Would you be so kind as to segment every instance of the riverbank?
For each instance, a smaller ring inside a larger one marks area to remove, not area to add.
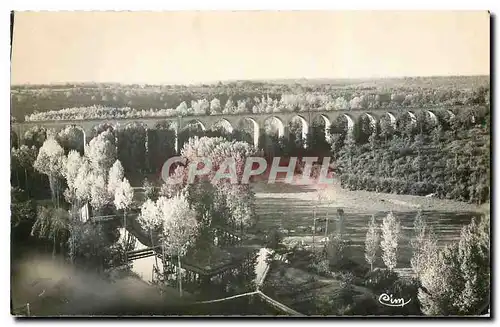
[[[270,198],[303,201],[309,202],[313,206],[336,208],[348,209],[353,212],[364,213],[374,213],[384,211],[411,212],[419,210],[428,211],[457,212],[471,212],[482,213],[489,212],[490,203],[479,205],[451,200],[441,199],[431,197],[371,192],[359,190],[353,191],[341,188],[340,183],[335,180],[335,183],[327,186],[309,185],[297,185],[287,184],[282,181],[272,184],[268,184],[262,180],[253,184],[253,188],[256,194],[257,202],[260,199]]]

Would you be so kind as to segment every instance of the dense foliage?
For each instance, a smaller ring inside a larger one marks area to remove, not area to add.
[[[341,139],[340,143],[334,142],[332,146],[333,154],[337,159],[337,166],[341,173],[340,177],[342,186],[352,190],[364,190],[400,194],[427,195],[433,193],[438,197],[471,202],[479,204],[489,201],[490,195],[490,112],[489,107],[469,108],[453,116],[437,115],[438,125],[435,124],[423,114],[418,116],[415,123],[408,122],[397,129],[390,128],[382,121],[372,130],[361,121],[354,127],[355,137],[345,139],[345,132],[334,135],[336,139]]]
[[[185,165],[178,166],[172,176],[182,182],[174,185],[165,184],[162,187],[162,195],[169,197],[181,192],[185,192],[189,201],[196,211],[197,218],[201,225],[207,227],[221,226],[241,229],[252,224],[255,218],[254,207],[254,193],[248,184],[231,183],[229,179],[221,179],[215,183],[211,182],[220,166],[225,162],[226,158],[231,158],[234,162],[236,169],[236,175],[239,181],[243,173],[245,159],[254,153],[254,149],[246,142],[236,141],[229,141],[221,137],[194,137],[187,142],[181,151],[181,156],[186,159]],[[188,183],[187,177],[190,164],[196,164],[205,157],[211,158],[212,168],[206,176],[197,176],[197,183]]]
[[[422,311],[429,315],[475,315],[487,313],[490,302],[490,216],[483,216],[479,222],[473,221],[462,229],[459,242],[451,244],[438,251],[433,251],[428,257],[420,275],[421,286],[418,292],[418,297],[422,305]]]

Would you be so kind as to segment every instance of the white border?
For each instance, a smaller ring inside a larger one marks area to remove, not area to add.
[[[333,2],[318,0],[299,1],[295,0],[285,1],[262,0],[244,1],[232,1],[214,0],[210,1],[194,0],[185,0],[165,3],[165,1],[143,0],[134,2],[130,1],[106,1],[98,0],[78,1],[79,3],[64,1],[56,1],[52,0],[40,2],[29,0],[18,0],[9,9],[20,10],[323,10],[327,9],[334,10],[423,10],[480,10],[491,9],[495,2],[490,0],[460,1],[455,1],[451,3],[447,1],[426,0],[416,1],[379,1],[375,2],[367,0],[352,0],[341,2]]]

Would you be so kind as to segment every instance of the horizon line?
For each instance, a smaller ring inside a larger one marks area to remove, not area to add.
[[[328,81],[365,81],[378,80],[401,79],[424,78],[439,78],[462,77],[491,77],[491,73],[487,74],[458,74],[444,75],[440,74],[432,75],[409,75],[387,76],[357,77],[299,77],[295,78],[291,77],[287,78],[258,78],[238,79],[208,80],[193,82],[186,82],[182,83],[178,82],[158,82],[154,83],[146,82],[128,82],[106,81],[97,82],[95,81],[63,81],[46,83],[32,82],[28,82],[13,84],[11,82],[11,87],[19,86],[52,85],[83,84],[116,84],[125,86],[128,85],[140,85],[163,86],[183,86],[210,85],[222,83],[249,82],[264,82],[297,81],[313,81],[317,80]]]

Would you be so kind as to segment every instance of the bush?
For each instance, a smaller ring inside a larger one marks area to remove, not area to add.
[[[337,235],[332,238],[333,239],[329,242],[326,250],[330,268],[333,271],[339,271],[344,265],[346,258],[345,254],[345,250],[347,245],[345,240],[342,239]]]
[[[288,257],[289,262],[292,266],[297,268],[306,270],[311,266],[315,259],[314,260],[314,255],[309,251],[302,249],[296,249],[292,251],[292,252]]]
[[[322,276],[329,276],[330,274],[330,272],[329,261],[325,259],[326,260],[321,260],[317,262],[314,262],[309,265],[310,270],[311,270]]]
[[[266,235],[266,247],[275,250],[282,248],[283,235],[279,230],[275,229],[273,229],[270,233]]]
[[[415,279],[402,278],[396,273],[387,269],[375,269],[374,271],[367,273],[365,281],[365,286],[371,289],[377,297],[384,293],[391,296],[395,299],[403,298],[406,301],[410,300],[409,303],[402,307],[397,307],[379,306],[377,314],[388,315],[421,315],[420,304],[417,297],[418,291],[418,281]]]
[[[345,315],[376,315],[380,314],[381,305],[375,297],[367,295],[362,296],[354,299],[354,303],[347,308],[344,312]]]
[[[387,293],[392,289],[394,284],[399,278],[398,274],[392,271],[385,269],[377,268],[365,275],[365,286],[371,289],[376,293]]]
[[[354,285],[355,278],[354,274],[351,272],[346,272],[341,274],[340,275],[340,284],[342,288],[346,287],[350,287],[353,283]]]

